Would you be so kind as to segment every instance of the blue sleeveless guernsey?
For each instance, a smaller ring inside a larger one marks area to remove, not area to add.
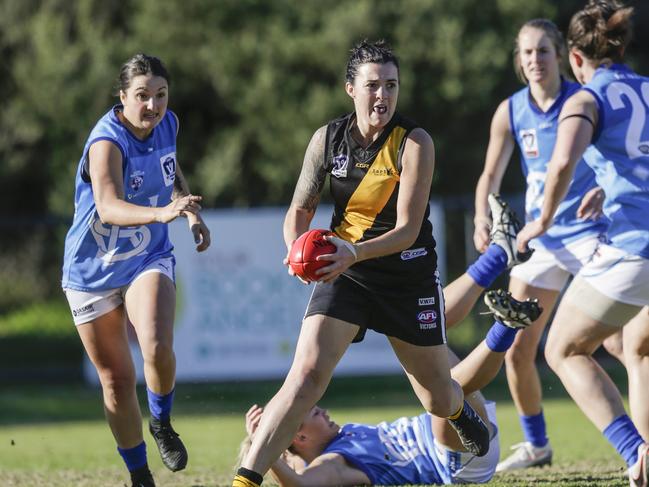
[[[62,287],[83,291],[97,291],[120,288],[130,283],[140,270],[159,258],[171,256],[173,248],[169,239],[167,225],[158,223],[128,227],[102,224],[94,202],[88,167],[88,152],[91,145],[99,140],[108,140],[118,147],[122,155],[123,179],[125,200],[136,205],[161,207],[167,205],[171,200],[176,167],[176,139],[178,124],[175,114],[168,111],[146,140],[139,140],[119,121],[115,110],[121,110],[121,106],[115,106],[101,118],[93,129],[86,143],[77,170],[75,182],[75,211],[72,225],[66,237],[62,282]]]
[[[373,485],[397,485],[422,484],[443,485],[468,482],[486,482],[493,476],[499,455],[497,428],[495,424],[495,403],[487,402],[488,415],[494,426],[489,455],[482,457],[476,457],[469,453],[462,453],[448,450],[435,442],[432,431],[430,415],[426,413],[410,418],[403,417],[391,423],[383,422],[375,426],[353,423],[343,425],[338,436],[324,449],[323,454],[336,453],[342,456],[349,464],[365,473]]]
[[[551,159],[557,135],[558,118],[562,107],[567,98],[579,89],[580,85],[562,80],[559,96],[546,112],[541,111],[532,101],[529,86],[510,96],[509,103],[510,126],[513,135],[520,149],[522,168],[527,184],[525,203],[527,222],[538,219],[541,215],[548,164]],[[606,219],[602,218],[597,221],[577,219],[576,213],[583,197],[588,191],[596,186],[594,173],[583,160],[580,159],[566,197],[561,203],[555,215],[553,226],[543,235],[533,240],[531,246],[545,248],[550,250],[564,247],[568,243],[592,235],[599,235],[605,231],[607,224]]]
[[[590,82],[583,87],[597,100],[599,119],[590,149],[584,157],[595,172],[598,183],[606,193],[604,212],[611,221],[607,234],[611,245],[628,253],[649,259],[649,121],[647,116],[649,109],[649,78],[640,76],[624,65],[615,64],[607,68],[598,68]]]

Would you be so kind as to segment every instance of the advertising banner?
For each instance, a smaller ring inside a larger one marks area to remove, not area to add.
[[[179,219],[170,224],[170,235],[175,248],[176,264],[177,303],[174,338],[178,381],[202,381],[283,378],[290,367],[303,315],[314,284],[305,285],[289,275],[282,261],[287,253],[281,231],[286,210],[278,207],[246,210],[209,210],[202,213],[211,232],[212,244],[206,252],[197,253],[185,219]],[[369,331],[363,343],[351,345],[336,370],[336,374],[359,375],[397,372],[401,369],[385,336]],[[443,250],[443,213],[433,204],[432,218],[438,244]],[[322,205],[310,228],[328,228],[333,208]],[[142,357],[134,337],[132,349],[139,382],[143,380]],[[86,377],[92,382],[98,382],[93,366],[86,363]],[[440,254],[442,277],[444,259]]]

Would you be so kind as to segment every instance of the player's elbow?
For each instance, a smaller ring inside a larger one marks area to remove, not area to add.
[[[412,225],[406,225],[401,228],[399,243],[398,247],[401,248],[398,250],[405,250],[413,246],[416,241],[419,234],[419,229]]]
[[[114,219],[111,212],[109,208],[104,205],[97,204],[96,207],[98,216],[102,224],[107,225],[115,225]]]

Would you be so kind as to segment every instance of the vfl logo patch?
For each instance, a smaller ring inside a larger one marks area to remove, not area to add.
[[[419,322],[420,328],[422,330],[433,329],[437,327],[437,322],[436,324],[437,317],[437,313],[433,310],[424,310],[418,313],[417,318]]]
[[[142,186],[144,182],[144,171],[135,171],[130,175],[129,180],[129,186],[130,186],[132,190],[137,192]]]
[[[539,151],[537,137],[536,133],[536,129],[525,129],[520,131],[520,136],[523,143],[523,149],[525,156],[530,158],[534,158],[539,156]]]
[[[411,249],[407,250],[401,252],[401,260],[405,261],[408,260],[427,255],[428,251],[424,248],[419,248],[415,249]]]
[[[347,170],[349,159],[346,154],[340,154],[333,157],[333,167],[331,173],[334,176],[338,178],[347,177]]]
[[[165,186],[169,186],[173,184],[175,179],[176,165],[176,158],[175,151],[164,155],[160,159],[160,164],[165,184]]]
[[[80,308],[74,309],[72,311],[74,317],[89,313],[94,312],[94,306],[93,304],[89,304]]]
[[[425,298],[419,298],[418,301],[419,306],[423,306],[434,305],[435,303],[435,297],[429,297]]]

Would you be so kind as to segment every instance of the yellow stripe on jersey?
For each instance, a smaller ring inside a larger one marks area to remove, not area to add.
[[[362,238],[364,232],[372,226],[377,216],[383,209],[391,197],[400,178],[397,163],[399,149],[407,130],[401,127],[395,127],[383,145],[367,172],[350,198],[347,204],[341,223],[335,228],[335,232],[342,238],[351,242],[355,242]]]

